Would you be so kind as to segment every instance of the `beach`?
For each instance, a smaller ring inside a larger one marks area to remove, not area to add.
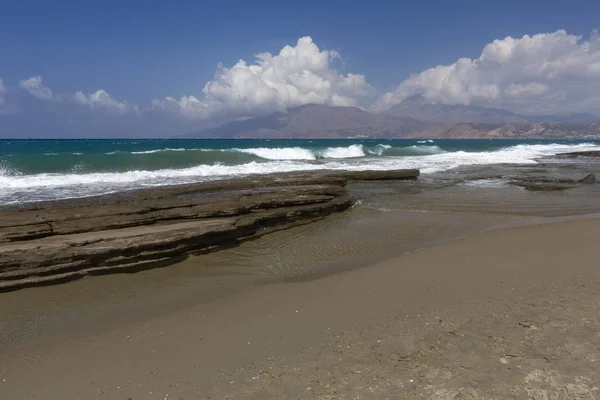
[[[0,215],[0,400],[600,400],[600,2],[396,2],[303,1],[299,2],[12,2],[0,7]]]
[[[600,275],[595,247],[600,237],[600,222],[595,218],[562,223],[498,230],[445,243],[344,273],[305,282],[262,285],[228,296],[140,321],[128,323],[61,342],[28,348],[4,355],[0,362],[2,391],[7,398],[119,398],[125,399],[252,398],[445,398],[548,398],[597,399],[599,348]]]
[[[600,273],[596,248],[600,235],[600,186],[594,182],[599,166],[596,153],[541,157],[532,162],[470,164],[429,173],[416,170],[332,170],[298,171],[178,184],[87,196],[5,204],[0,210],[0,298],[0,391],[6,399],[114,398],[119,399],[381,399],[598,399]],[[501,150],[477,156],[495,160]],[[23,194],[48,195],[48,187]],[[513,145],[510,155],[523,150]]]

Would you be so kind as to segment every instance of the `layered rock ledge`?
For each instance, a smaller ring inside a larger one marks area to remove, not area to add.
[[[568,158],[589,157],[600,157],[600,151],[597,151],[594,150],[590,151],[580,151],[576,152],[560,153],[556,154],[556,157],[561,158]]]
[[[45,285],[74,280],[90,275],[136,271],[170,265],[183,260],[189,255],[212,251],[275,231],[322,218],[332,213],[345,210],[354,203],[345,190],[347,180],[392,180],[417,179],[419,170],[398,170],[394,171],[327,171],[270,175],[157,188],[152,188],[93,197],[43,202],[0,208],[0,291],[8,291],[30,286]]]
[[[516,186],[519,186],[531,191],[557,191],[575,188],[579,184],[592,184],[596,183],[596,176],[593,174],[589,174],[583,178],[578,180],[572,179],[551,178],[543,177],[513,177],[509,183]]]

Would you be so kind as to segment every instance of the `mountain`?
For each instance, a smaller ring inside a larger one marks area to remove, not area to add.
[[[574,123],[570,122],[530,122],[506,111],[466,106],[442,106],[436,110],[448,110],[452,109],[465,110],[461,115],[485,119],[484,115],[494,115],[494,119],[504,115],[509,122],[494,122],[434,123],[413,118],[371,113],[354,107],[334,107],[322,105],[306,105],[290,109],[286,112],[278,112],[268,115],[227,123],[221,126],[187,134],[179,138],[212,138],[235,139],[271,138],[286,139],[331,139],[354,138],[407,138],[454,139],[600,139],[600,121]],[[467,109],[472,111],[471,114],[465,113]]]
[[[531,116],[525,117],[531,122],[538,122],[577,123],[583,123],[595,121],[600,119],[599,117],[591,114],[585,113],[570,113],[566,114],[552,115],[547,115]]]
[[[405,137],[412,138],[451,139],[559,139],[596,140],[600,139],[600,121],[590,121],[592,122],[580,123],[548,122],[532,123],[491,124],[481,123],[445,124],[443,125],[433,126],[426,130],[415,134],[410,134]]]
[[[415,95],[392,107],[386,113],[398,117],[410,117],[430,122],[449,124],[475,123],[501,124],[554,122],[559,123],[583,123],[600,119],[598,117],[590,114],[580,113],[574,113],[554,115],[549,115],[527,116],[500,109],[475,106],[463,105],[432,104],[427,102],[422,95]]]
[[[431,104],[426,102],[422,95],[417,95],[408,98],[402,102],[391,107],[386,113],[398,117],[410,117],[430,122],[451,124],[460,123],[489,123],[496,124],[511,123],[528,122],[527,117],[504,110],[498,109],[464,105]]]
[[[334,107],[323,105],[306,105],[290,109],[286,112],[277,112],[269,115],[227,123],[219,127],[207,129],[184,135],[183,138],[280,138],[309,139],[376,138],[400,137],[428,129],[432,124],[409,117],[397,117],[385,114],[378,114],[367,112],[355,107]]]

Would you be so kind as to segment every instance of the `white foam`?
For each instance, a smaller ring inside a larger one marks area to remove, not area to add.
[[[383,155],[384,151],[387,149],[389,149],[393,147],[391,145],[381,144],[377,144],[373,150],[367,150],[369,154],[377,155],[379,156]]]
[[[439,146],[423,145],[414,145],[409,147],[407,147],[416,153],[421,154],[433,154],[444,153],[445,151],[441,148]]]
[[[240,148],[230,149],[234,151],[255,155],[261,158],[269,160],[315,160],[318,158],[333,158],[337,159],[348,158],[365,157],[364,147],[360,143],[346,147],[330,147],[323,150],[312,150],[300,147],[282,148],[250,148],[246,149]]]
[[[532,145],[521,144],[490,152],[471,152],[461,151],[411,157],[404,157],[405,164],[410,164],[412,168],[420,168],[422,173],[430,173],[448,170],[454,168],[465,165],[508,164],[535,164],[540,157],[548,156],[563,152],[593,150],[600,150],[600,146],[585,143],[574,145],[554,144]]]
[[[265,156],[278,157],[297,157],[292,160],[274,160],[262,162],[252,162],[239,165],[199,165],[194,167],[181,169],[165,169],[153,171],[142,170],[113,173],[79,173],[57,174],[16,175],[5,167],[0,167],[0,203],[10,202],[26,193],[32,193],[30,197],[38,199],[49,198],[78,197],[146,186],[158,186],[201,181],[227,177],[294,171],[327,169],[340,170],[387,170],[409,168],[418,168],[424,174],[447,170],[465,165],[503,164],[509,163],[522,164],[536,164],[538,158],[563,152],[575,151],[600,150],[600,146],[592,144],[565,145],[561,144],[525,145],[521,144],[504,148],[493,152],[470,152],[462,151],[445,153],[396,157],[362,157],[364,150],[361,145],[325,149],[322,154],[330,156],[315,163],[315,155],[307,149],[298,148],[276,149],[285,151],[278,153],[271,149],[244,149],[246,153],[254,151]],[[354,154],[357,158],[350,158]]]
[[[232,149],[232,150],[248,154],[252,154],[264,159],[271,160],[312,160],[316,159],[315,155],[310,150],[298,147],[294,147],[290,148],[259,148],[237,149]]]
[[[432,143],[435,141],[430,139],[428,140],[424,140],[418,141],[416,142],[422,144],[427,143]]]
[[[190,180],[186,178],[195,178],[214,177],[268,173],[312,169],[310,164],[299,163],[271,162],[260,163],[251,162],[245,164],[232,166],[216,165],[201,165],[190,168],[180,169],[165,169],[152,171],[140,170],[115,173],[59,174],[44,173],[35,175],[13,176],[0,175],[0,187],[4,188],[17,189],[70,186],[75,185],[92,186],[97,185],[139,183],[143,185],[156,185],[176,183]]]
[[[355,144],[347,147],[332,147],[328,148],[321,153],[322,158],[334,158],[338,159],[345,158],[349,158],[364,157],[365,155],[363,146],[359,144]]]
[[[73,152],[71,153],[44,153],[44,155],[49,156],[57,156],[63,154],[75,155],[79,156],[84,154],[83,153],[77,152]]]
[[[196,149],[176,148],[165,148],[163,149],[157,149],[145,151],[141,151],[131,152],[130,154],[140,155],[141,154],[151,154],[161,152],[180,152],[184,151],[195,150]],[[109,154],[115,154],[113,153],[106,153]]]

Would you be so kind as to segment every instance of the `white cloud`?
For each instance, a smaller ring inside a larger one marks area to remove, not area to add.
[[[394,91],[384,94],[374,108],[378,110],[384,110],[414,94],[421,94],[432,103],[479,105],[499,107],[525,113],[555,113],[577,111],[597,112],[600,108],[600,35],[594,30],[587,41],[581,36],[569,34],[562,29],[552,33],[545,33],[517,38],[507,37],[487,44],[478,59],[461,58],[451,65],[441,65],[413,75],[401,83]]]
[[[120,102],[116,100],[108,93],[104,90],[100,89],[92,93],[86,94],[81,91],[76,92],[74,95],[68,94],[54,94],[52,90],[48,87],[44,86],[43,81],[43,77],[38,75],[20,81],[19,87],[38,99],[46,101],[67,101],[72,100],[81,105],[88,106],[93,110],[102,110],[106,112],[120,114],[120,115],[131,114],[139,115],[139,107],[126,101]]]
[[[571,112],[589,112],[597,114],[600,109],[600,35],[595,31],[587,38],[559,30],[552,33],[544,33],[516,38],[508,37],[491,42],[484,46],[478,58],[461,58],[449,65],[440,65],[410,76],[393,91],[383,94],[372,108],[376,111],[383,111],[411,96],[420,94],[431,103],[480,105],[502,108],[526,114],[553,114]],[[334,66],[334,60],[340,57],[336,51],[320,49],[310,37],[302,37],[295,45],[283,47],[278,54],[260,53],[252,64],[242,60],[229,67],[218,65],[214,78],[206,83],[199,95],[186,95],[153,100],[150,109],[164,111],[192,119],[207,120],[220,120],[254,116],[312,103],[340,106],[370,105],[376,92],[363,75],[339,73]],[[129,114],[140,115],[138,105],[115,99],[103,89],[91,93],[57,94],[44,85],[42,76],[34,76],[20,81],[20,87],[41,100],[74,101],[91,109],[121,115]],[[0,106],[5,102],[4,95],[6,91],[0,78]]]
[[[19,85],[21,89],[26,90],[30,94],[35,97],[41,100],[48,101],[54,100],[54,96],[51,89],[43,85],[43,78],[40,76],[35,76],[27,79],[21,80]]]
[[[320,50],[310,37],[304,37],[299,39],[295,46],[286,46],[276,55],[265,53],[257,54],[255,64],[248,64],[243,59],[230,68],[219,65],[213,79],[205,84],[202,97],[183,96],[178,99],[171,97],[152,101],[152,108],[174,112],[190,118],[205,119],[227,115],[236,116],[252,116],[312,103],[346,106],[357,105],[360,99],[374,93],[374,89],[367,83],[364,76],[352,74],[342,75],[332,67],[332,60],[340,56],[334,51]]]
[[[76,92],[73,98],[79,104],[88,106],[93,110],[101,110],[122,115],[131,114],[139,115],[139,109],[137,105],[134,105],[127,102],[120,102],[116,100],[104,90],[101,89],[87,95],[80,91]]]

